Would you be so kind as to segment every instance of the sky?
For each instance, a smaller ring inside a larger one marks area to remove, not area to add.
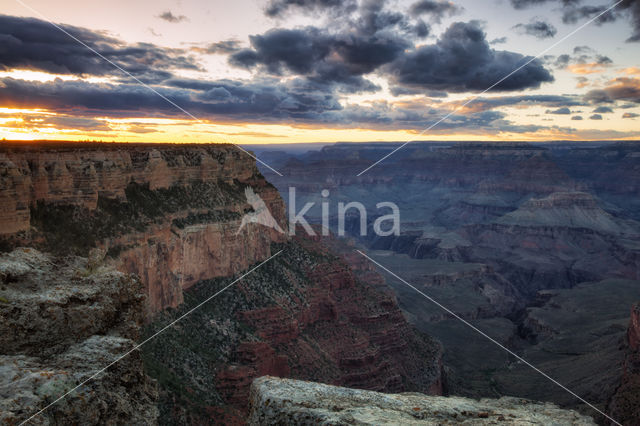
[[[459,140],[583,140],[640,139],[640,0],[625,0],[583,28],[579,28],[618,0],[225,0],[90,1],[0,0],[0,139],[15,140],[54,139],[147,142],[227,142],[247,144],[353,141]]]

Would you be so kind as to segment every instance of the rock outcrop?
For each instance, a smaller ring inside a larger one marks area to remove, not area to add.
[[[232,412],[237,420],[245,416],[250,384],[254,379],[264,374],[328,382],[339,385],[390,392],[413,391],[442,395],[443,385],[440,345],[432,339],[415,331],[404,318],[394,299],[354,274],[346,263],[323,248],[322,242],[297,238],[277,247],[284,252],[190,315],[187,326],[169,329],[143,349],[152,377],[157,377],[161,386],[161,412],[181,421],[206,424],[208,412]],[[161,313],[148,332],[153,332],[223,287],[227,281],[216,280],[199,283],[185,292],[185,304],[178,309]]]
[[[32,246],[54,253],[68,252],[84,256],[92,247],[103,247],[117,262],[120,270],[138,275],[147,289],[150,309],[155,312],[182,304],[182,290],[201,280],[232,275],[269,256],[271,242],[282,240],[282,233],[250,224],[237,235],[243,214],[251,209],[244,195],[245,188],[250,187],[262,198],[277,221],[284,223],[284,205],[275,188],[266,182],[250,157],[231,145],[161,145],[53,143],[49,144],[2,144],[0,151],[0,247]]]
[[[478,400],[456,397],[446,397],[428,396],[414,393],[408,394],[387,394],[332,386],[322,384],[270,377],[266,376],[255,380],[251,387],[249,423],[254,425],[273,424],[301,424],[306,425],[327,424],[352,424],[365,425],[398,424],[432,425],[459,424],[547,425],[552,424],[575,425],[596,425],[592,420],[573,411],[563,410],[552,404],[535,402],[523,399],[506,397],[495,400],[486,399]]]
[[[631,318],[626,338],[627,354],[623,366],[623,374],[620,385],[612,399],[609,405],[609,409],[613,417],[618,421],[624,425],[636,425],[640,416],[640,302],[632,307]]]
[[[142,287],[136,278],[82,258],[70,257],[59,259],[24,247],[0,256],[0,277],[2,281],[0,291],[0,424],[17,424],[31,418],[32,424],[117,424],[123,421],[132,424],[154,423],[158,415],[156,384],[144,373],[140,352],[133,351],[103,372],[104,368],[133,349],[146,311]]]

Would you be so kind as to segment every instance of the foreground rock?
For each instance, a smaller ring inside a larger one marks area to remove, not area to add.
[[[188,318],[163,332],[142,348],[146,369],[160,384],[159,407],[162,419],[179,424],[211,424],[212,418],[221,423],[243,422],[246,418],[250,385],[254,379],[266,375],[324,382],[340,386],[386,392],[414,392],[442,394],[443,382],[440,345],[432,339],[413,330],[390,295],[372,288],[373,278],[356,276],[342,260],[329,252],[322,252],[322,242],[297,237],[273,249],[282,250],[281,254],[190,314]],[[158,315],[145,331],[150,336],[216,293],[232,281],[228,279],[201,282],[185,292],[185,303],[176,310],[169,310]]]
[[[91,261],[76,257],[58,259],[32,249],[23,248],[0,256],[0,424],[18,424],[30,418],[33,424],[117,424],[125,421],[130,424],[153,424],[158,416],[156,384],[144,373],[140,352],[135,351],[120,360],[122,356],[133,349],[146,310],[142,287],[138,280],[99,264],[99,256],[91,256]],[[108,370],[101,371],[118,359]]]
[[[623,425],[637,425],[640,418],[640,302],[633,306],[631,314],[631,319],[628,330],[625,344],[626,348],[626,356],[623,366],[623,373],[620,384],[609,405],[610,414]]]
[[[249,420],[249,424],[352,424],[369,425],[392,424],[419,424],[430,425],[455,424],[556,425],[594,425],[594,421],[573,411],[563,410],[550,403],[540,403],[517,398],[504,397],[496,400],[484,399],[478,401],[468,398],[428,396],[417,394],[388,394],[344,388],[308,382],[277,378],[266,376],[255,380],[251,388],[250,401],[251,408]]]
[[[183,291],[202,280],[233,275],[270,256],[270,243],[283,235],[274,230],[260,230],[255,226],[246,227],[238,234],[243,214],[251,209],[244,193],[248,186],[263,200],[277,221],[284,223],[284,205],[277,192],[258,171],[252,158],[231,145],[111,144],[64,143],[2,144],[0,148],[0,251],[8,251],[21,246],[34,247],[50,253],[84,255],[92,248],[99,247],[107,251],[108,256],[117,260],[120,271],[137,275],[146,288],[150,310],[156,312],[183,303]]]

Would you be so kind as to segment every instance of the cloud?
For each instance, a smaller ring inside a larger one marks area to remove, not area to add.
[[[596,24],[600,25],[604,23],[613,22],[617,19],[615,10],[612,10],[602,14],[609,6],[608,5],[596,6],[587,5],[583,6],[571,5],[564,8],[562,19],[564,24],[575,24],[581,21],[590,19],[601,14],[596,20]]]
[[[244,49],[233,54],[229,59],[233,65],[250,68],[259,64],[265,66],[270,73],[281,74],[284,68],[299,74],[307,74],[312,72],[316,63],[324,58],[330,53],[332,40],[330,36],[314,27],[308,27],[304,29],[271,29],[263,35],[254,35],[249,37],[253,49]]]
[[[38,131],[38,129],[48,129],[69,130],[88,131],[92,132],[101,131],[110,131],[112,129],[106,121],[90,118],[66,115],[32,114],[12,114],[8,116],[16,120],[14,121],[3,122],[3,127],[17,128],[22,129],[29,129],[33,131]]]
[[[568,65],[567,69],[574,74],[583,75],[602,73],[605,69],[604,65],[597,63],[585,63],[581,64],[574,64]]]
[[[527,58],[517,53],[491,49],[479,24],[473,21],[468,23],[458,22],[452,24],[435,44],[422,46],[404,53],[387,68],[396,84],[416,88],[442,90],[456,92],[485,90],[526,62]],[[553,81],[553,77],[549,71],[545,69],[539,60],[535,60],[516,73],[498,84],[493,90],[498,91],[505,91],[539,87],[541,83]]]
[[[168,10],[164,12],[157,16],[157,18],[164,20],[170,23],[178,23],[186,21],[188,21],[188,18],[184,15],[175,15],[170,11]]]
[[[613,111],[610,107],[604,106],[600,106],[593,110],[594,113],[602,114],[603,113],[613,113]]]
[[[433,22],[440,23],[443,18],[455,15],[461,13],[464,9],[456,5],[449,1],[441,0],[421,0],[411,5],[409,11],[414,16],[428,15]]]
[[[573,116],[572,115],[571,120],[578,121],[584,120],[583,119],[583,117],[581,116]]]
[[[599,54],[593,49],[587,46],[576,46],[573,50],[573,55],[567,54],[562,54],[556,57],[554,64],[556,68],[565,68],[575,74],[588,74],[601,73],[614,62],[607,56]],[[548,58],[553,58],[552,56]]]
[[[585,100],[594,103],[610,103],[621,100],[636,103],[640,103],[640,78],[619,77],[610,81],[604,89],[598,89],[589,91],[585,96]]]
[[[500,38],[496,38],[490,41],[489,44],[493,45],[500,44],[504,44],[508,41],[507,37],[498,37]]]
[[[519,32],[525,34],[531,35],[539,39],[552,38],[557,34],[557,29],[550,23],[542,19],[532,19],[529,23],[525,24],[520,23],[512,27]]]
[[[326,91],[326,87],[302,78],[295,78],[285,82],[275,79],[244,81],[222,80],[209,81],[182,79],[171,79],[154,88],[200,119],[206,121],[234,123],[238,122],[269,123],[340,128],[356,128],[364,126],[368,128],[392,130],[405,129],[421,130],[450,111],[446,109],[439,110],[405,107],[381,101],[365,105],[341,105],[337,97]],[[39,82],[3,78],[0,82],[0,103],[10,107],[47,109],[62,115],[82,119],[76,122],[69,120],[64,125],[87,129],[92,128],[105,130],[108,124],[100,120],[92,121],[94,116],[120,118],[155,117],[186,118],[183,113],[149,90],[138,85],[118,84],[96,84],[78,80]],[[494,134],[501,132],[521,133],[538,131],[543,126],[521,126],[508,121],[504,113],[496,111],[481,111],[452,115],[438,125],[438,132],[457,130],[482,133],[488,131]],[[149,133],[156,128],[132,125],[127,131]]]
[[[320,11],[332,11],[338,14],[338,11],[345,12],[353,12],[357,7],[357,2],[354,0],[270,0],[265,9],[265,13],[267,16],[274,17],[281,16],[291,8],[304,13],[310,13]]]
[[[590,116],[590,119],[593,120],[603,120],[603,118],[601,114],[594,114]]]
[[[640,117],[640,114],[634,113],[624,113],[622,117],[622,118],[627,119],[633,119],[639,117]]]
[[[35,70],[58,74],[91,75],[112,75],[123,76],[121,71],[49,23],[38,19],[4,16],[0,16],[0,70],[17,69]],[[181,49],[167,49],[148,43],[128,44],[109,36],[82,28],[65,25],[60,25],[63,29],[82,41],[108,59],[142,80],[149,82],[160,81],[169,77],[171,69],[199,69],[198,64]]]
[[[571,113],[570,109],[566,107],[562,107],[555,110],[547,110],[546,113],[547,114],[563,115],[567,115],[571,114]]]
[[[568,66],[572,59],[570,55],[566,54],[560,54],[556,59],[554,65],[558,68],[564,68]]]
[[[579,21],[590,19],[600,14],[609,8],[612,4],[594,5],[583,5],[583,0],[511,0],[512,6],[517,9],[523,9],[548,3],[559,3],[562,9],[562,19],[565,24],[575,24]],[[640,2],[636,0],[622,0],[622,2],[614,8],[605,13],[596,20],[596,24],[601,25],[605,23],[615,22],[622,17],[629,18],[633,30],[631,36],[626,40],[629,42],[635,42],[640,41]]]
[[[271,79],[259,81],[242,81],[224,80],[212,81],[173,79],[165,82],[166,87],[157,86],[153,88],[198,118],[219,117],[237,117],[242,120],[257,121],[268,121],[300,118],[312,121],[324,112],[343,109],[337,99],[323,88],[299,79],[284,83]],[[73,80],[69,81],[57,80],[46,82],[27,81],[5,78],[0,81],[0,102],[6,106],[22,108],[41,108],[63,113],[72,113],[79,116],[144,117],[150,116],[185,117],[182,112],[147,88],[133,84],[94,84],[84,81]]]
[[[286,73],[303,76],[321,84],[338,84],[346,92],[358,92],[375,91],[380,88],[361,76],[372,72],[382,65],[391,62],[410,46],[409,42],[390,33],[369,35],[357,33],[348,33],[330,34],[315,27],[293,29],[272,29],[261,35],[250,36],[251,48],[239,50],[231,55],[229,61],[232,65],[249,69],[259,67],[268,74],[279,75]]]
[[[472,111],[476,112],[486,110],[502,107],[515,106],[536,106],[557,107],[578,106],[584,104],[574,96],[562,95],[516,95],[514,96],[503,96],[487,98],[481,97],[474,100],[465,107],[465,111]]]
[[[191,49],[201,53],[216,54],[231,54],[237,52],[241,50],[240,45],[240,41],[235,39],[230,39],[221,41],[208,44],[205,48],[195,47]]]

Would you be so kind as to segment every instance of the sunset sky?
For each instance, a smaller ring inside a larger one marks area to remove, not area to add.
[[[217,0],[100,1],[0,0],[0,139],[54,139],[120,141],[274,143],[353,141],[406,141],[557,42],[618,0],[462,0],[453,2],[432,0]],[[640,139],[640,0],[623,0],[618,6],[541,56],[418,138],[422,140],[469,140]],[[129,76],[76,40],[79,40],[128,72]]]

